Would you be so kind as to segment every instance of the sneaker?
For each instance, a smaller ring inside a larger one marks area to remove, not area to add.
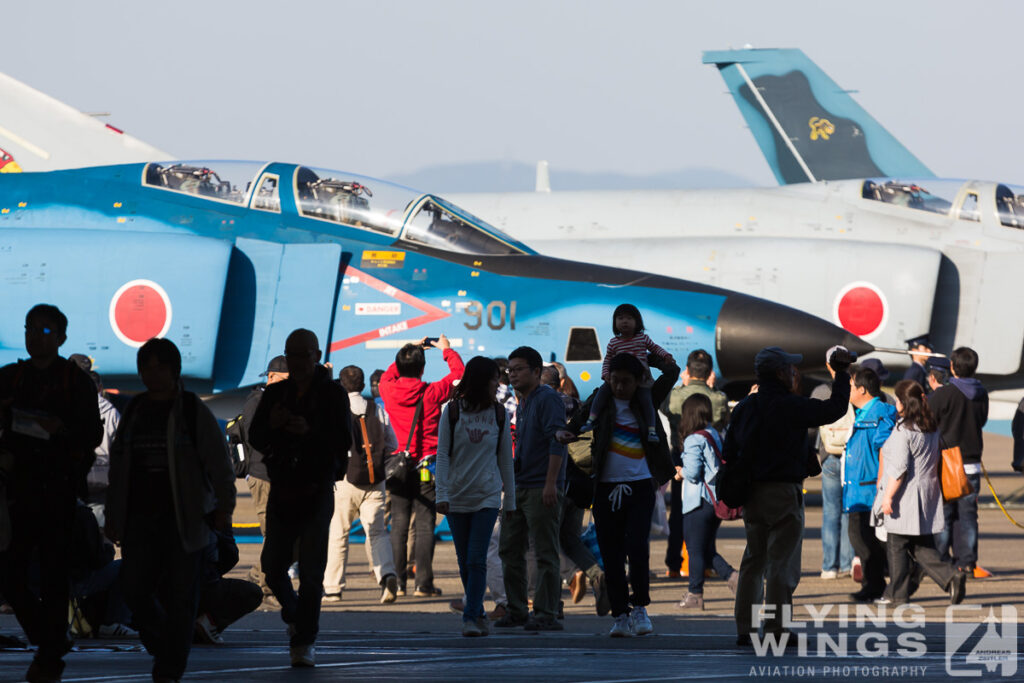
[[[384,578],[380,600],[381,604],[389,604],[395,602],[398,596],[398,581],[397,576],[393,574],[389,574]]]
[[[962,571],[957,571],[950,583],[949,590],[950,600],[950,604],[955,605],[959,604],[964,600],[966,592],[965,590],[966,586],[967,573]]]
[[[515,617],[510,611],[495,622],[495,627],[502,628],[511,628],[524,626],[528,620],[526,617]]]
[[[213,623],[208,614],[205,613],[198,616],[195,621],[194,632],[196,641],[207,644],[218,645],[224,643],[219,631]]]
[[[850,598],[855,602],[868,603],[872,602],[883,596],[870,592],[865,589],[861,589],[860,591],[850,594]]]
[[[406,589],[403,587],[399,587],[397,591],[396,592],[396,596],[399,597],[405,597],[407,593],[406,594]]]
[[[609,632],[609,636],[614,638],[631,637],[633,633],[630,627],[630,619],[628,614],[624,613],[616,617],[613,625]]]
[[[25,675],[25,680],[31,683],[44,683],[59,682],[66,663],[61,660],[41,659],[37,653],[33,658]]]
[[[464,603],[462,599],[454,599],[449,602],[449,607],[451,611],[458,614],[463,614],[465,607]]]
[[[139,633],[125,624],[117,623],[106,625],[101,625],[96,632],[98,637],[113,638],[139,638]]]
[[[489,620],[493,621],[497,621],[501,619],[507,615],[508,611],[506,606],[502,604],[496,604],[495,608],[488,615]]]
[[[581,602],[586,593],[586,575],[581,571],[576,571],[569,583],[569,587],[573,604],[577,604]]]
[[[726,581],[727,585],[733,594],[736,595],[738,588],[738,584],[739,574],[738,570],[734,570]]]
[[[891,605],[894,601],[889,597],[884,595],[874,600],[874,604],[879,605]]]
[[[863,569],[861,561],[859,557],[854,557],[851,568],[851,575],[854,581],[859,583],[863,581]]]
[[[524,630],[529,631],[560,631],[564,630],[564,626],[556,619],[537,617],[531,617],[524,625]]]
[[[633,608],[629,615],[630,628],[635,635],[640,636],[649,634],[653,632],[653,626],[645,608],[642,606]]]
[[[610,598],[607,589],[606,580],[603,573],[590,580],[595,597],[595,606],[597,615],[603,617],[610,613],[611,609],[610,602]]]
[[[462,635],[465,637],[476,637],[483,636],[484,634],[479,627],[476,620],[464,620],[462,627]]]
[[[839,572],[836,570],[823,570],[820,574],[821,579],[829,580],[833,580],[839,578]]]
[[[298,562],[293,562],[290,566],[288,570],[288,575],[290,579],[295,580],[299,579],[299,569]]]
[[[485,636],[489,635],[490,630],[488,620],[486,616],[477,618],[476,623],[477,628],[481,631],[481,635]]]
[[[664,575],[665,578],[669,579],[673,579],[677,580],[682,578],[681,571],[668,569]]]
[[[261,605],[262,608],[274,610],[279,610],[281,606],[278,600],[273,594],[268,593],[263,595],[263,601]]]
[[[315,648],[311,645],[302,645],[300,646],[294,646],[289,648],[292,667],[315,667]]]
[[[416,597],[433,597],[441,595],[442,593],[441,589],[434,587],[417,587],[414,591],[413,595]]]
[[[684,596],[682,600],[678,603],[678,607],[685,609],[704,610],[704,602],[702,594],[694,594],[688,591]]]
[[[325,593],[322,599],[322,602],[331,603],[341,602],[342,598],[342,592],[336,593]]]

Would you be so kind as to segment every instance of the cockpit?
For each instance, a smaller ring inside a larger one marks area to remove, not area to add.
[[[863,182],[861,197],[900,207],[939,214],[959,220],[978,222],[992,220],[991,216],[997,216],[1000,224],[1005,227],[1024,230],[1024,188],[1018,188],[1005,184],[994,184],[969,181],[933,179],[918,182],[893,179],[868,179]]]
[[[331,222],[393,236],[401,242],[469,254],[506,255],[532,253],[529,248],[480,219],[434,195],[421,193],[406,187],[359,175],[309,167],[298,167],[295,176],[296,203],[302,216]]]
[[[181,161],[145,164],[142,176],[143,186],[244,206],[257,211],[279,213],[291,204],[281,200],[293,191],[295,211],[302,217],[385,235],[412,248],[420,246],[466,254],[507,255],[534,253],[531,249],[484,221],[437,196],[357,174],[303,166],[227,161]]]

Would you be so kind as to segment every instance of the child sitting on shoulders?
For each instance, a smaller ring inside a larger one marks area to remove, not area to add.
[[[665,361],[674,362],[672,355],[653,341],[644,331],[643,320],[639,310],[633,304],[620,304],[613,313],[613,330],[614,336],[608,343],[602,368],[602,377],[603,383],[591,405],[588,421],[581,427],[581,433],[593,429],[593,423],[608,399],[610,388],[608,384],[610,363],[612,358],[619,353],[627,353],[637,358],[645,368],[645,379],[635,394],[649,426],[646,437],[649,442],[659,442],[655,427],[655,409],[652,401],[650,389],[653,383],[648,361],[648,354],[653,353]]]

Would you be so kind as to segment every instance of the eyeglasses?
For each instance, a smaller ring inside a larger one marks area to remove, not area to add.
[[[521,365],[508,365],[507,371],[510,375],[519,373],[529,371],[530,368],[528,364]]]
[[[39,333],[44,335],[48,335],[54,332],[50,327],[40,326],[35,326],[25,325],[25,331],[28,333]]]

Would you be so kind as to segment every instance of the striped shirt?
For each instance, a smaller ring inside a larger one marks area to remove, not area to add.
[[[649,367],[647,358],[648,353],[652,353],[664,359],[671,356],[666,350],[658,345],[645,333],[640,333],[627,338],[616,336],[609,340],[602,368],[602,379],[608,381],[610,363],[614,356],[624,352],[634,356],[640,361],[644,368],[649,374]]]
[[[614,399],[616,410],[615,425],[608,451],[608,455],[600,481],[605,482],[629,482],[652,478],[645,458],[639,424],[629,405],[628,400]]]

